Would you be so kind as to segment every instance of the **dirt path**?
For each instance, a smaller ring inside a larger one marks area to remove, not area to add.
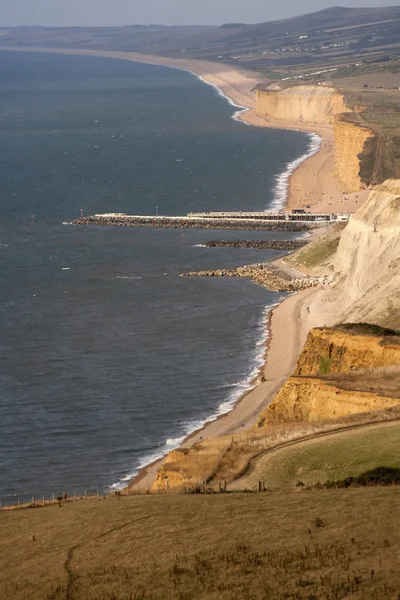
[[[271,460],[273,460],[278,453],[283,452],[287,449],[295,446],[298,448],[305,448],[311,446],[316,443],[322,438],[335,436],[335,438],[342,436],[350,435],[355,430],[360,430],[370,428],[385,428],[399,422],[400,420],[398,417],[384,422],[364,423],[339,427],[329,431],[323,431],[306,436],[304,436],[300,439],[285,442],[273,448],[265,450],[249,461],[248,469],[244,475],[230,484],[228,487],[229,491],[234,491],[246,489],[251,489],[257,485],[258,481],[264,478],[266,464]]]

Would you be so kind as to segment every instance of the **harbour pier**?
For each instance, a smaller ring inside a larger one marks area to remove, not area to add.
[[[346,213],[333,214],[327,213],[313,213],[300,210],[294,210],[290,213],[280,212],[211,212],[189,213],[185,216],[145,215],[129,215],[125,213],[113,213],[97,214],[90,216],[82,216],[72,222],[71,224],[101,226],[137,227],[188,228],[221,229],[263,230],[306,231],[318,227],[348,221],[352,214]]]

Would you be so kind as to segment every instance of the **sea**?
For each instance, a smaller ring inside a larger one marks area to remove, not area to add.
[[[265,326],[270,311],[283,297],[243,279],[185,278],[179,275],[188,270],[234,267],[275,258],[276,252],[239,248],[206,248],[205,243],[212,239],[289,239],[297,234],[268,232],[82,227],[65,224],[80,215],[118,211],[133,214],[181,215],[191,211],[278,209],[285,200],[289,175],[304,157],[316,150],[319,140],[301,132],[255,128],[238,121],[241,108],[189,72],[109,58],[0,51],[0,499],[3,504],[31,497],[113,490],[124,486],[143,466],[179,445],[185,436],[232,409],[239,397],[249,388],[262,363],[268,334]]]

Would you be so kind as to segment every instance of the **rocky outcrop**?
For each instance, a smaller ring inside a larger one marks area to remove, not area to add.
[[[257,93],[257,104],[256,106],[257,114],[269,120],[286,121],[295,123],[322,124],[333,124],[335,115],[341,113],[349,111],[345,103],[344,96],[335,89],[331,87],[310,85],[301,85],[277,91],[273,89],[259,90]]]
[[[221,247],[244,248],[261,249],[293,251],[298,249],[310,243],[308,239],[288,240],[238,240],[214,240],[210,241],[205,244],[208,247]]]
[[[381,335],[371,335],[368,327],[355,325],[347,330],[338,328],[330,329],[314,329],[310,332],[294,373],[280,390],[270,406],[260,415],[257,426],[264,427],[272,424],[305,421],[321,421],[392,407],[400,404],[400,337],[388,331],[383,331]],[[395,386],[390,386],[390,377],[396,377]],[[381,370],[395,368],[393,373]]]
[[[359,191],[366,188],[371,182],[375,161],[375,146],[376,134],[369,128],[363,122],[361,117],[353,112],[335,115],[334,126],[335,150],[335,173],[342,185],[344,190],[348,193]]]
[[[336,255],[332,262],[337,283],[337,290],[340,295],[341,321],[359,322],[363,321],[391,328],[400,328],[400,180],[388,180],[383,184],[375,187],[365,204],[353,215],[341,236]]]
[[[291,292],[300,291],[314,287],[323,283],[328,283],[328,279],[324,277],[320,278],[302,277],[296,278],[292,278],[285,273],[277,269],[272,270],[268,268],[268,264],[254,264],[229,270],[219,269],[220,270],[197,271],[184,273],[183,276],[194,277],[243,277],[251,279],[252,281],[269,289],[269,290],[282,292],[286,291]]]

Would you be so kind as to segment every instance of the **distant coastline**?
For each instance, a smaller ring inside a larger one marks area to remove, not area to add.
[[[199,440],[247,429],[255,423],[259,413],[272,399],[292,370],[308,331],[314,325],[313,319],[305,309],[305,305],[310,306],[319,296],[322,290],[315,289],[305,291],[288,298],[277,307],[266,307],[266,325],[261,342],[256,343],[263,346],[263,358],[246,382],[246,390],[226,403],[226,410],[205,420],[203,425],[184,439],[176,440],[176,446],[187,447]],[[293,182],[294,176],[315,184],[315,172],[319,173],[318,185],[325,182],[319,163],[326,170],[327,157],[333,156],[332,131],[330,127],[307,127],[294,123],[270,123],[257,116],[254,91],[255,86],[262,81],[258,74],[243,72],[225,65],[200,61],[167,59],[160,57],[123,52],[68,50],[53,48],[12,48],[2,47],[0,50],[55,53],[113,58],[162,66],[188,71],[205,83],[214,87],[233,106],[239,109],[232,117],[252,126],[272,127],[278,129],[302,130],[310,134],[310,145],[307,153],[292,162],[277,179],[275,208],[282,208],[287,200],[288,206],[301,206],[304,200],[297,194],[298,184]],[[127,483],[133,485],[151,486],[162,458],[140,469],[139,474]],[[344,207],[337,207],[338,213]],[[331,211],[335,210],[335,206],[331,206]]]

